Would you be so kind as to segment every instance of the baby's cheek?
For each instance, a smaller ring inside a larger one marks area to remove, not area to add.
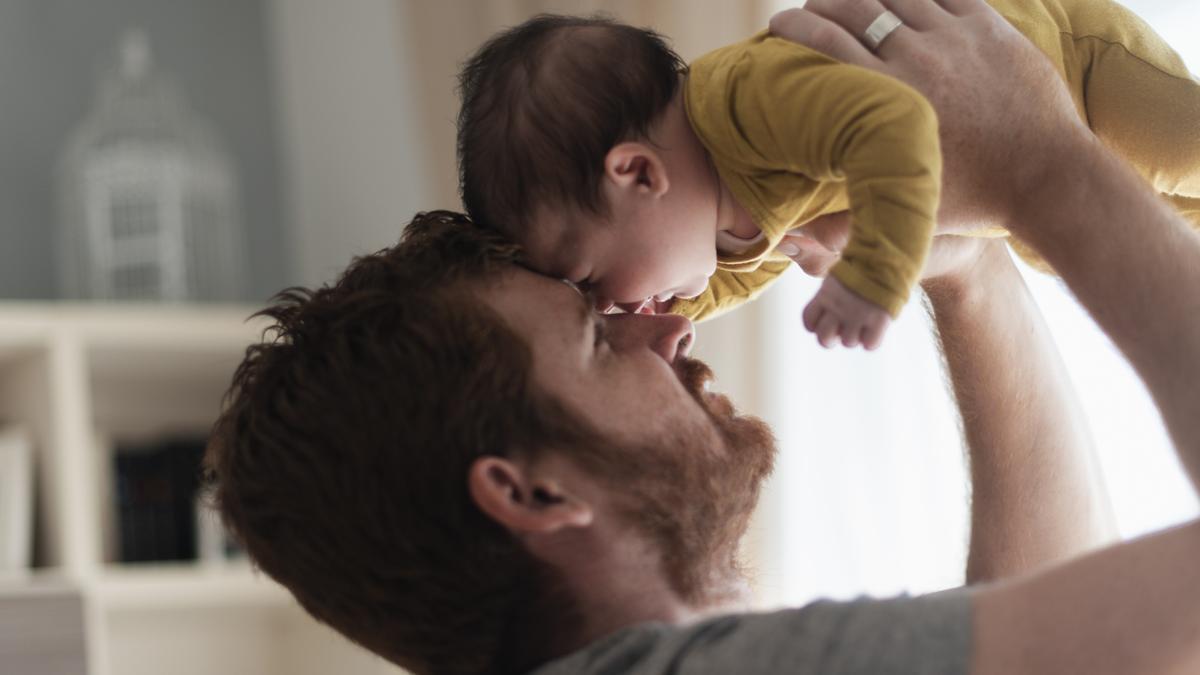
[[[683,287],[680,291],[676,293],[679,297],[688,298],[693,298],[699,295],[705,291],[708,285],[708,277],[699,277],[694,279]]]
[[[637,279],[619,275],[614,277],[604,279],[597,287],[597,293],[617,303],[627,303],[640,301],[650,296],[651,292],[644,288],[646,284]]]

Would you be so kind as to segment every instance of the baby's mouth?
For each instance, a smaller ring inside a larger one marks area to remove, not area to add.
[[[641,314],[657,314],[659,305],[676,297],[674,293],[668,292],[649,297],[637,302],[621,303],[614,303],[602,312],[608,314],[618,313]]]
[[[640,314],[656,314],[655,307],[654,298],[647,298],[641,302],[641,304],[631,313]]]
[[[651,314],[655,313],[655,306],[652,298],[647,298],[640,301],[625,303],[615,303],[604,312],[610,314],[618,313],[639,314]]]

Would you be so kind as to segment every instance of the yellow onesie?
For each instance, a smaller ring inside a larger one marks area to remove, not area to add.
[[[849,209],[854,223],[850,240],[831,274],[846,286],[896,316],[916,284],[933,231],[942,173],[935,115],[926,100],[904,84],[865,69],[835,61],[808,48],[764,33],[712,52],[691,63],[683,97],[691,124],[710,154],[720,176],[740,204],[746,208],[764,235],[739,254],[722,253],[707,290],[695,299],[677,301],[672,311],[696,320],[708,319],[755,297],[790,266],[790,260],[773,251],[786,232],[822,215]],[[1179,56],[1133,13],[1109,0],[990,0],[992,6],[1049,57],[1067,83],[1082,118],[1106,144],[1129,160],[1176,208],[1200,228],[1200,84],[1188,71]],[[1036,254],[1014,239],[1013,247],[1029,261],[1044,268]]]

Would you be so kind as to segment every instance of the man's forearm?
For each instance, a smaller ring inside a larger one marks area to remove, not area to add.
[[[1032,177],[1023,213],[1019,213],[1009,228],[1030,242],[1057,271],[1082,303],[1132,363],[1154,397],[1195,487],[1200,490],[1200,347],[1200,238],[1136,174],[1091,136],[1082,139],[1064,138],[1061,165],[1053,165]],[[1086,173],[1077,173],[1078,166],[1088,166]]]
[[[970,272],[925,282],[958,406],[969,451],[973,492],[971,538],[967,570],[968,584],[1013,576],[1047,564],[1067,559],[1111,541],[1115,535],[1107,495],[1099,476],[1092,441],[1060,357],[1036,307],[1002,242],[989,242]]]

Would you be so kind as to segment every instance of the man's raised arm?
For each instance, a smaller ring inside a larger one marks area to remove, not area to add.
[[[968,585],[1013,577],[1076,557],[1115,540],[1115,530],[1106,488],[1099,473],[1094,445],[1061,357],[1035,304],[1002,241],[947,235],[935,237],[922,283],[930,304],[967,444],[972,487],[970,542],[966,575]],[[834,263],[848,236],[848,217],[845,213],[822,217],[790,239],[796,251],[792,258],[808,274],[822,277]]]
[[[1092,439],[1058,351],[1003,241],[944,236],[936,238],[923,286],[928,297],[968,446],[972,489],[970,541],[966,578],[968,585],[1013,577],[1069,559],[1114,541],[1115,533],[1107,492],[1099,472]]]
[[[897,76],[926,95],[938,111],[947,170],[940,219],[950,226],[1004,225],[1033,245],[1061,276],[1134,365],[1152,393],[1194,484],[1200,488],[1200,298],[1200,242],[1173,211],[1082,125],[1061,82],[1047,60],[981,0],[889,0],[886,7],[876,0],[810,0],[804,8],[773,19],[771,29],[843,60]],[[1200,520],[1178,528],[1115,546],[1037,574],[983,588],[974,594],[972,673],[976,675],[1086,673],[1101,675],[1200,672]],[[856,38],[887,8],[906,23],[872,53]]]

